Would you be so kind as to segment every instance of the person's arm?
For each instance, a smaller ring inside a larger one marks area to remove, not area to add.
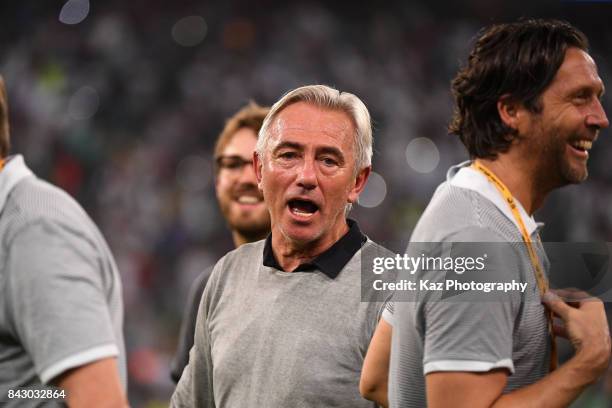
[[[61,375],[51,382],[55,385],[66,392],[66,402],[69,408],[78,408],[127,407],[128,405],[118,374],[118,370],[116,358],[106,358],[70,370]]]
[[[100,403],[120,401],[123,407],[126,401],[117,360],[122,348],[120,336],[114,331],[114,324],[104,285],[102,272],[99,268],[99,252],[77,228],[70,229],[51,220],[37,220],[21,230],[10,242],[7,260],[7,303],[13,325],[12,329],[29,356],[42,384],[53,384],[66,389],[69,401],[75,401],[71,406],[94,406],[92,401],[99,399]]]
[[[388,375],[391,344],[392,326],[383,318],[381,318],[373,336],[365,358],[359,385],[361,395],[368,400],[374,401],[384,407],[388,407]]]
[[[507,378],[507,372],[503,370],[496,370],[485,373],[445,372],[434,372],[426,376],[428,406],[434,408],[451,406],[456,407],[493,407],[497,408],[516,407],[526,408],[533,407],[566,407],[590,384],[594,382],[607,368],[610,357],[610,335],[602,302],[591,298],[586,300],[581,293],[582,300],[576,300],[568,304],[553,294],[545,295],[544,303],[565,322],[563,327],[555,327],[556,334],[569,339],[576,349],[575,355],[565,364],[536,383],[504,395],[502,394]]]

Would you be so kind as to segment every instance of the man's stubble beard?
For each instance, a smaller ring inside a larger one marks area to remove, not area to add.
[[[264,238],[270,231],[270,225],[269,212],[267,216],[255,217],[246,217],[249,219],[236,220],[226,217],[227,223],[230,229],[236,232],[247,239],[247,241],[252,242]]]
[[[537,161],[537,170],[534,176],[536,184],[541,190],[548,191],[568,185],[582,183],[588,176],[588,172],[585,165],[584,169],[578,169],[573,167],[567,153],[567,145],[571,138],[567,137],[564,138],[559,129],[553,127],[546,129],[538,123],[538,139],[535,148],[535,155],[532,159]]]

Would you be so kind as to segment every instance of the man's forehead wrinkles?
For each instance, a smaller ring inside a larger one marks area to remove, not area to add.
[[[592,76],[580,78],[575,76],[573,77],[568,77],[566,80],[560,81],[559,89],[565,90],[567,92],[575,92],[583,90],[587,90],[592,91],[599,95],[603,93],[605,89],[603,82],[598,76]]]
[[[598,94],[603,88],[603,82],[598,73],[595,67],[590,66],[583,63],[574,62],[563,67],[558,71],[555,81],[551,85],[556,84],[557,89],[571,92],[581,88],[589,88],[595,90]]]
[[[347,121],[327,121],[323,123],[319,123],[316,118],[309,118],[309,120],[299,121],[299,122],[281,117],[277,117],[274,128],[278,131],[283,130],[299,130],[317,132],[325,133],[326,132],[341,132],[350,128],[350,123]]]

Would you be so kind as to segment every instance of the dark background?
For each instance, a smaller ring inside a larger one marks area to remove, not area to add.
[[[483,25],[525,17],[555,17],[568,20],[587,33],[604,82],[612,80],[612,4],[605,2],[532,2],[512,4],[496,0],[478,0],[454,2],[380,2],[236,1],[232,2],[102,1],[11,2],[3,5],[0,35],[0,71],[8,84],[11,111],[13,152],[23,154],[33,171],[74,195],[102,229],[116,257],[123,279],[126,314],[125,327],[129,364],[129,396],[133,407],[165,407],[173,387],[169,379],[169,362],[173,353],[187,289],[195,276],[233,246],[216,205],[211,159],[213,144],[226,119],[250,99],[270,105],[288,90],[302,84],[323,83],[357,94],[371,110],[375,131],[374,176],[352,214],[371,238],[399,250],[407,240],[418,217],[450,165],[468,158],[458,140],[445,132],[451,109],[449,82],[467,54],[472,38]],[[589,181],[552,194],[537,218],[548,223],[542,238],[549,241],[612,241],[612,142],[606,129],[591,152]],[[599,407],[610,401],[599,384],[577,406]],[[609,93],[604,98],[604,108],[611,108]]]

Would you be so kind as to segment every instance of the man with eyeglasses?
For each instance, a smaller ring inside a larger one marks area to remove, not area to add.
[[[261,193],[257,187],[257,182],[252,166],[257,134],[269,109],[252,102],[240,110],[229,119],[217,140],[214,153],[216,180],[215,178],[216,195],[223,215],[231,231],[236,248],[245,243],[258,241],[266,237],[270,231],[270,217]],[[171,377],[177,383],[189,359],[189,352],[192,346],[199,302],[213,267],[206,269],[194,282],[190,291],[180,332],[177,352],[172,363]]]

